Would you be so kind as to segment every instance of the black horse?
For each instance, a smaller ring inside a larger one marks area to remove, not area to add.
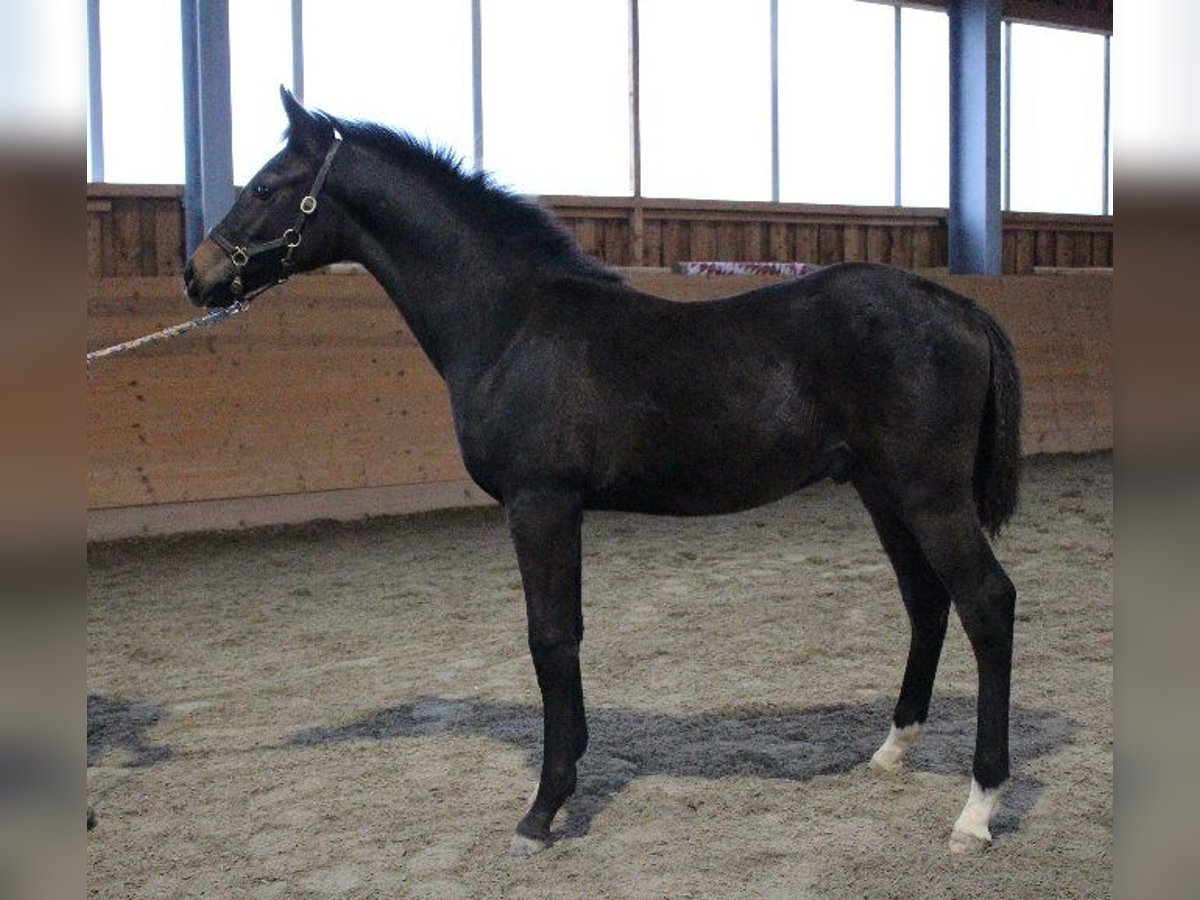
[[[912,626],[908,660],[890,734],[871,762],[876,768],[895,769],[926,718],[950,607],[955,605],[979,666],[977,733],[970,797],[952,832],[951,849],[967,849],[990,841],[988,824],[1009,771],[1008,725],[1015,591],[983,533],[999,530],[1016,506],[1019,462],[1019,380],[1010,343],[995,321],[968,299],[906,272],[865,264],[835,265],[798,280],[718,301],[679,303],[641,294],[581,252],[549,215],[401,133],[308,110],[282,91],[290,126],[286,147],[257,174],[185,268],[186,291],[196,304],[214,307],[245,299],[296,272],[343,260],[359,261],[382,283],[448,387],[462,458],[472,478],[504,507],[525,590],[530,647],[544,706],[543,762],[537,792],[519,824],[513,849],[529,853],[549,841],[551,821],[576,784],[576,765],[588,743],[581,679],[581,522],[584,509],[611,509],[680,516],[726,513],[773,501],[825,477],[850,481],[864,502],[893,566]]]

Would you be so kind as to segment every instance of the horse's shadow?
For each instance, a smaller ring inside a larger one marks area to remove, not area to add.
[[[720,715],[674,716],[613,707],[589,709],[590,748],[580,765],[578,788],[556,830],[558,836],[586,835],[593,819],[619,791],[636,778],[655,775],[716,779],[738,776],[806,782],[817,777],[847,772],[865,764],[886,733],[891,714],[891,702],[880,698],[870,702],[760,713],[736,710]],[[533,772],[540,761],[541,711],[533,707],[490,700],[422,697],[344,725],[309,729],[293,735],[287,746],[300,747],[361,740],[388,740],[446,734],[470,734],[509,744],[523,751]],[[1006,790],[1004,807],[993,822],[993,833],[1014,831],[1022,816],[1034,805],[1044,786],[1020,767],[1031,759],[1052,753],[1072,742],[1079,726],[1071,719],[1051,712],[1014,707],[1011,714],[1012,754],[1018,766]],[[928,729],[904,761],[910,770],[968,777],[971,769],[976,714],[973,697],[937,697]]]
[[[162,720],[165,711],[149,702],[121,700],[91,693],[87,697],[87,766],[93,766],[110,751],[118,750],[127,753],[122,765],[135,767],[148,766],[167,759],[172,755],[170,747],[150,744],[145,732]]]

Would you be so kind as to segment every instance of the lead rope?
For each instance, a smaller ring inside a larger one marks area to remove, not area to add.
[[[198,328],[208,327],[231,318],[245,311],[249,306],[249,302],[239,300],[226,307],[215,310],[201,317],[163,329],[157,332],[98,350],[86,353],[87,370],[90,378],[92,364],[95,360],[123,354],[156,342],[181,335]]]

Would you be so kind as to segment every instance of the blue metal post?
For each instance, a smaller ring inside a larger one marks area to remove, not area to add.
[[[185,193],[185,218],[189,253],[207,231],[227,213],[234,200],[233,174],[228,0],[182,0],[181,19],[183,38],[186,176]]]
[[[189,257],[203,239],[205,233],[202,204],[200,136],[200,122],[197,25],[196,20],[196,0],[181,0],[181,26],[182,48],[185,180],[183,201],[184,213],[185,251]]]
[[[472,55],[472,105],[473,127],[473,163],[476,171],[482,171],[484,164],[484,127],[482,81],[482,33],[481,0],[472,0],[471,9]]]
[[[88,0],[87,7],[89,106],[89,131],[91,163],[91,181],[96,182],[104,182],[103,94],[102,85],[101,46],[99,0]]]
[[[303,4],[303,0],[292,0],[291,6],[292,24],[292,92],[300,102],[304,103]]]
[[[1000,274],[1002,263],[1001,181],[1001,0],[950,0],[949,9],[950,57],[950,143],[949,272],[959,274]]]

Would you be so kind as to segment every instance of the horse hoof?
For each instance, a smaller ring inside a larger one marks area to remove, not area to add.
[[[886,745],[879,748],[874,754],[868,764],[869,769],[877,772],[890,773],[895,773],[903,770],[903,751],[893,746]]]
[[[989,830],[985,828],[980,830],[966,826],[955,825],[949,843],[949,852],[956,854],[962,854],[977,853],[986,849],[991,845],[992,838]]]
[[[527,858],[547,848],[550,842],[533,838],[516,833],[512,839],[509,852],[510,856],[521,858]]]
[[[893,773],[903,770],[903,759],[908,749],[919,737],[921,730],[920,722],[901,728],[892,725],[886,740],[875,752],[869,764],[870,769],[880,772]]]

